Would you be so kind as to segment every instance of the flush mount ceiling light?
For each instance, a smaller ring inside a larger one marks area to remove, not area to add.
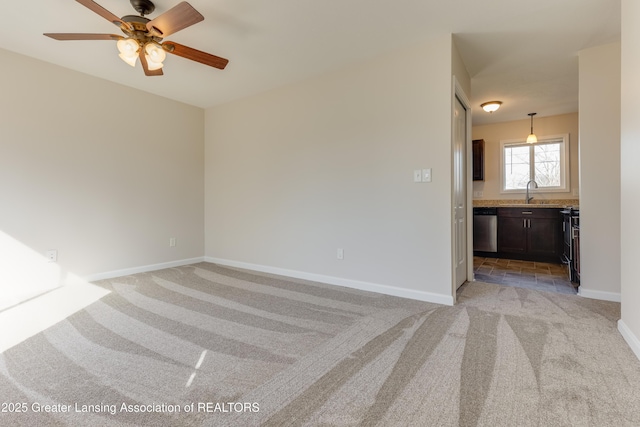
[[[501,101],[490,101],[482,104],[481,105],[481,106],[485,112],[487,112],[491,113],[499,109],[502,103]]]
[[[533,131],[533,116],[537,114],[538,113],[530,113],[528,114],[531,118],[531,130],[529,135],[527,138],[526,142],[530,144],[537,143],[537,138]]]

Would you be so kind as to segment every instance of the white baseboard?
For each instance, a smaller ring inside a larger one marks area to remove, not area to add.
[[[584,289],[581,285],[578,289],[578,295],[584,297],[588,298],[608,301],[617,302],[621,302],[621,294],[617,293]]]
[[[638,359],[640,359],[640,341],[638,338],[623,321],[621,318],[618,322],[618,329],[621,334]]]
[[[198,257],[196,258],[186,259],[137,267],[130,268],[100,273],[95,274],[83,277],[84,280],[88,282],[94,281],[114,278],[133,274],[146,272],[175,267],[192,264],[204,261],[204,257]]]
[[[204,261],[216,264],[279,275],[289,277],[318,282],[355,289],[422,301],[452,306],[454,303],[452,296],[385,285],[311,273],[274,267],[229,260],[210,257],[205,257]]]

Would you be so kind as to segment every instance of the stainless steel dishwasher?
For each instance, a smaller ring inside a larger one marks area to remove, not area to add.
[[[497,252],[497,208],[493,207],[478,207],[473,209],[473,248],[474,252]]]

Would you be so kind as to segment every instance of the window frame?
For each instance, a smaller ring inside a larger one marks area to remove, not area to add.
[[[500,194],[521,194],[526,193],[526,189],[506,189],[505,168],[505,148],[511,146],[534,146],[541,143],[550,143],[557,142],[561,143],[560,154],[560,169],[561,167],[560,177],[561,185],[554,187],[541,187],[535,190],[542,193],[565,192],[569,192],[571,188],[570,183],[570,159],[569,144],[570,146],[569,134],[558,134],[538,137],[538,143],[528,144],[525,139],[500,140]],[[531,169],[535,168],[534,164]]]

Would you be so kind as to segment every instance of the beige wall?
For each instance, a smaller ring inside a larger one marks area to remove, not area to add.
[[[456,44],[452,40],[452,71],[454,76],[456,76],[457,80],[461,87],[465,95],[468,99],[471,95],[471,80],[467,69],[457,48]]]
[[[393,52],[339,71],[206,111],[206,254],[209,260],[386,292],[451,303],[451,72],[451,37],[447,36],[413,47]],[[433,168],[432,183],[413,183],[413,169]],[[344,248],[344,260],[336,259],[337,248]]]
[[[639,78],[640,72],[640,3],[635,0],[622,0],[622,9],[621,88],[622,97],[621,106],[621,227],[624,231],[621,236],[621,279],[622,317],[619,323],[619,329],[636,354],[640,359],[640,287],[638,283],[637,264],[640,257],[640,229],[638,225],[638,212],[640,212],[640,169],[637,162],[640,157],[640,88]]]
[[[525,194],[516,194],[512,193],[500,194],[500,141],[505,140],[511,140],[521,138],[525,139],[529,133],[531,124],[530,119],[520,120],[473,127],[473,139],[485,139],[485,158],[484,181],[474,181],[473,186],[473,192],[482,192],[482,196],[474,196],[475,200],[524,199]],[[534,132],[539,138],[548,135],[569,134],[570,142],[569,152],[570,158],[570,178],[571,190],[564,192],[551,192],[545,193],[536,191],[534,197],[539,200],[564,199],[574,199],[578,198],[579,181],[578,152],[579,133],[578,128],[578,113],[546,117],[534,117]],[[482,111],[478,111],[474,114],[489,114]]]
[[[580,157],[581,215],[580,219],[581,278],[580,295],[601,299],[620,300],[620,43],[615,43],[580,51],[579,58]]]
[[[203,256],[204,111],[196,108],[128,88],[9,52],[0,49],[2,76],[0,80],[0,202],[0,281],[5,304],[9,299],[8,294],[27,294],[38,289],[28,289],[37,279],[47,287],[56,286],[69,275],[94,276],[115,271]],[[42,257],[48,249],[58,249],[58,264],[46,263]],[[177,247],[169,247],[169,237],[177,237]]]

